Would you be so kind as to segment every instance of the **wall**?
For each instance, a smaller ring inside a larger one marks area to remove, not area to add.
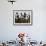
[[[9,2],[6,0],[0,0],[0,40],[12,40],[10,39],[15,40],[15,38],[16,38],[18,33],[21,32],[25,32],[31,35],[31,38],[34,40],[38,40],[36,41],[44,40],[42,41],[46,40],[46,0],[17,0],[16,3],[15,2],[13,6],[10,2]],[[33,25],[31,26],[14,26],[13,23],[13,10],[17,10],[15,9],[22,10],[20,9],[25,10],[25,9],[28,10],[33,10]]]

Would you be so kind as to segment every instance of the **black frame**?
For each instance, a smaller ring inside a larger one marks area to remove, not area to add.
[[[33,11],[32,10],[13,10],[13,25],[32,25],[33,23]],[[26,11],[24,12],[29,11],[30,11],[31,15],[31,24],[29,23],[30,24],[26,23],[28,24],[25,23],[21,24],[22,23],[18,23],[18,24],[14,22],[14,12],[17,11],[17,12],[20,11]]]

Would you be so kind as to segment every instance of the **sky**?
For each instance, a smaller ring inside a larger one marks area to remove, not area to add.
[[[33,41],[34,40],[41,41],[41,40],[46,41],[46,0],[16,0],[16,1],[13,5],[9,2],[6,0],[0,0],[0,41],[5,40],[5,41],[8,40],[15,40],[16,39],[18,34],[20,33],[18,32],[25,32],[26,34],[30,34],[29,35]],[[31,27],[31,25],[27,26],[23,26],[19,25],[20,26],[13,25],[13,10],[32,10],[33,12],[33,21],[32,19],[33,23]],[[31,35],[32,36],[30,36],[30,35]]]

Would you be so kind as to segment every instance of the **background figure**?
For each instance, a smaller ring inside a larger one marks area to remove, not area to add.
[[[15,23],[18,23],[19,19],[19,15],[18,12],[16,12],[15,17]]]
[[[23,19],[24,17],[23,18],[23,13],[22,12],[20,13],[21,17],[19,18]]]
[[[26,17],[26,13],[24,11],[24,19]]]
[[[17,11],[16,14],[17,18],[19,18],[19,15]]]

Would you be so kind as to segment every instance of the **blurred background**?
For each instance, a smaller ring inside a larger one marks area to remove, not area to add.
[[[41,41],[46,41],[46,0],[16,0],[16,1],[13,5],[9,2],[7,1],[9,0],[0,0],[0,41],[5,40],[3,41],[11,40],[15,40],[15,37],[16,39],[19,32],[24,32],[30,34],[29,37],[30,35],[31,39],[35,39],[35,40],[39,41],[43,40]],[[31,25],[29,26],[19,26],[13,25],[13,10],[33,10],[33,23],[31,27]]]

